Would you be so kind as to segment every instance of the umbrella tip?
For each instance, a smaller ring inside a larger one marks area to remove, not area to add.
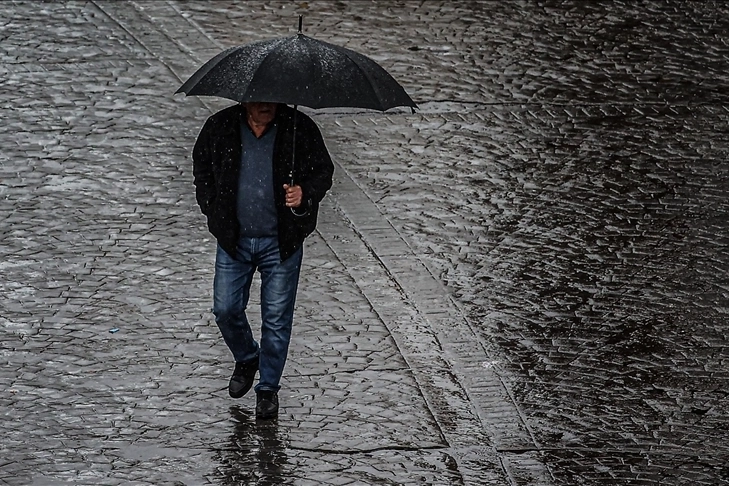
[[[303,15],[299,15],[298,24],[298,34],[302,34],[302,33]]]

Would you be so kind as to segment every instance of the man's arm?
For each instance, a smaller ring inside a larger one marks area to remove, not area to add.
[[[319,129],[313,121],[307,120],[305,127],[305,142],[302,146],[306,151],[302,154],[306,160],[305,169],[299,176],[297,184],[301,186],[302,192],[302,205],[306,206],[309,201],[318,204],[324,197],[326,193],[332,186],[332,179],[334,168],[333,164]]]
[[[193,181],[196,188],[196,200],[203,214],[209,215],[216,196],[216,191],[214,175],[212,167],[212,152],[210,148],[210,133],[212,129],[210,120],[207,120],[198,137],[193,150]]]

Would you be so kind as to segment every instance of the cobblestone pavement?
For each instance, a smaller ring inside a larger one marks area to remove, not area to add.
[[[0,132],[0,346],[1,366],[0,484],[214,484],[713,485],[729,483],[726,322],[729,285],[727,195],[728,7],[722,2],[653,1],[593,6],[584,1],[500,2],[207,2],[100,1],[0,3],[0,74],[4,131]],[[318,230],[307,243],[292,350],[282,389],[282,413],[277,423],[255,423],[252,397],[231,401],[225,391],[231,362],[210,314],[213,244],[193,199],[189,153],[203,119],[225,103],[171,95],[183,80],[220,48],[292,33],[302,12],[306,34],[367,53],[394,74],[421,107],[417,113],[340,110],[313,112],[337,163],[335,188],[325,201]]]

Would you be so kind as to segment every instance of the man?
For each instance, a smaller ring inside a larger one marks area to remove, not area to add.
[[[262,419],[275,418],[278,413],[278,393],[289,346],[304,240],[315,229],[319,203],[332,185],[333,165],[318,127],[309,117],[283,104],[267,103],[244,103],[227,108],[211,116],[203,127],[193,150],[193,171],[197,202],[207,219],[208,228],[218,241],[215,266],[213,312],[222,335],[236,362],[229,384],[229,396],[239,399],[252,388],[256,371],[260,373],[256,387],[256,417]],[[260,344],[254,339],[246,313],[252,279],[257,270],[261,277],[261,331]],[[292,185],[292,154],[295,161]],[[296,126],[295,143],[292,134]]]

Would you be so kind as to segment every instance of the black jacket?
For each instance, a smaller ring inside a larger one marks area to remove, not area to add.
[[[285,260],[298,250],[307,236],[315,229],[319,203],[332,185],[333,165],[318,127],[308,116],[298,111],[296,118],[295,184],[301,186],[303,194],[302,206],[296,210],[301,213],[309,209],[305,216],[296,216],[285,204],[284,184],[288,184],[292,157],[293,109],[280,103],[277,108],[276,119],[278,125],[273,154],[273,171],[275,202],[278,218],[278,236],[281,259]],[[209,117],[199,135],[193,150],[193,173],[197,200],[202,212],[207,218],[208,227],[224,251],[235,258],[240,229],[237,216],[237,194],[242,150],[240,131],[241,124],[246,122],[245,106],[238,104],[225,109]]]

